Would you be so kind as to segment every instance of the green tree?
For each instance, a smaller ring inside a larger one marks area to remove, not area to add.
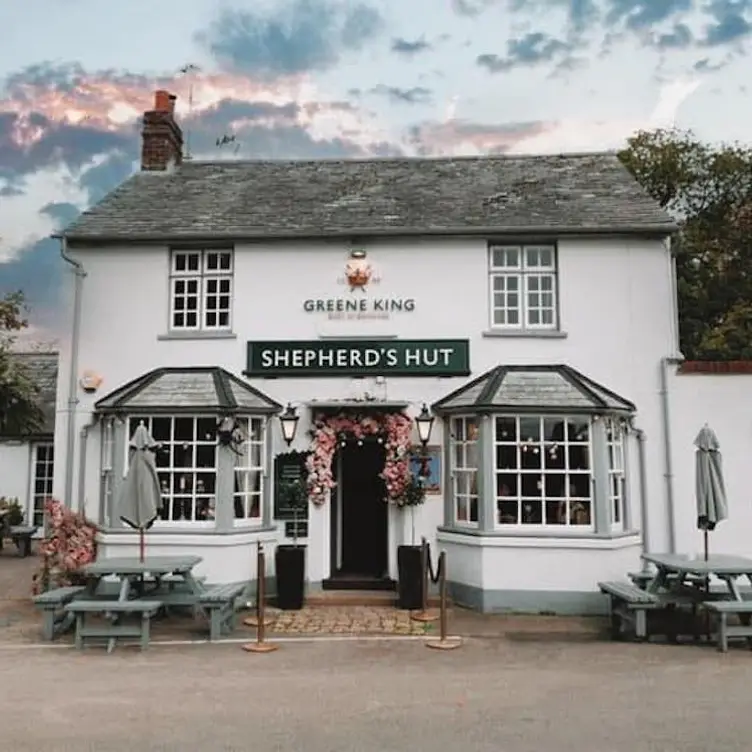
[[[752,359],[752,190],[752,149],[736,145],[715,146],[701,142],[689,132],[662,129],[637,132],[618,156],[643,187],[679,222],[680,230],[673,243],[676,255],[681,347],[686,358],[722,360]]]
[[[18,358],[13,356],[13,347],[18,333],[28,326],[24,296],[20,291],[0,298],[0,436],[22,436],[40,429],[44,418],[39,402],[39,390]]]

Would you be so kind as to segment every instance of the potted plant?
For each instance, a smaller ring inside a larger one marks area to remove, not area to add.
[[[24,512],[17,498],[10,498],[0,497],[0,511],[5,511],[6,513],[3,520],[8,527],[23,525],[24,521]]]
[[[305,585],[305,561],[306,545],[298,545],[298,515],[305,512],[308,502],[308,493],[306,481],[302,479],[281,481],[277,490],[283,506],[293,511],[293,545],[279,545],[275,552],[275,563],[277,598],[277,606],[284,610],[294,610],[301,609],[304,601]]]
[[[411,610],[417,610],[423,607],[422,591],[423,585],[422,546],[415,543],[414,508],[425,501],[425,486],[424,477],[419,473],[412,473],[408,482],[405,487],[401,500],[401,507],[409,507],[411,516],[411,545],[399,545],[397,551],[398,575],[398,591],[397,608]]]

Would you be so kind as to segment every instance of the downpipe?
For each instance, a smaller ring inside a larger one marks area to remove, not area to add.
[[[641,521],[641,543],[642,553],[646,554],[650,552],[651,547],[649,523],[649,514],[648,491],[646,461],[646,452],[645,448],[646,438],[644,431],[633,427],[638,444],[639,479],[640,497]],[[643,571],[648,571],[649,567],[647,563],[643,559]]]
[[[661,359],[660,374],[660,396],[663,430],[664,466],[664,476],[666,496],[667,512],[668,541],[670,553],[676,553],[676,530],[673,465],[670,416],[670,405],[668,385],[668,372],[669,364],[677,360],[665,357]]]
[[[83,280],[86,275],[82,263],[68,255],[66,238],[62,236],[60,252],[62,259],[73,267],[74,279],[73,315],[70,345],[70,354],[67,405],[67,429],[64,476],[64,496],[63,503],[72,508],[73,496],[73,471],[75,458],[76,428],[76,418],[78,402],[77,375],[78,377],[79,346],[81,322],[81,304]]]

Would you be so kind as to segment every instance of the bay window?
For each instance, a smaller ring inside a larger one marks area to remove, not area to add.
[[[608,450],[609,500],[610,522],[613,529],[623,529],[625,522],[625,498],[626,494],[625,459],[625,442],[624,429],[621,422],[610,418],[605,422],[606,440]]]
[[[455,521],[460,524],[477,525],[478,521],[479,423],[476,417],[458,416],[451,419],[450,440],[453,503]]]
[[[234,472],[234,516],[236,520],[261,520],[264,485],[264,472],[266,452],[266,420],[252,417],[239,420],[239,427],[243,440],[237,447]]]
[[[610,537],[630,536],[630,488],[627,464],[630,443],[636,440],[628,428],[637,407],[630,401],[567,364],[501,364],[490,369],[433,404],[433,410],[444,419],[447,480],[452,482],[452,497],[445,500],[445,527],[456,532],[491,536]],[[464,529],[471,524],[479,533]]]
[[[508,416],[495,417],[494,433],[495,453],[496,523],[500,526],[561,527],[590,528],[593,522],[592,474],[590,421],[588,417],[546,416]]]
[[[154,416],[131,416],[128,421],[129,437],[133,436],[139,423],[143,422],[153,438],[160,446],[154,455],[162,494],[162,503],[158,523],[200,523],[214,520],[216,507],[217,463],[216,416]]]

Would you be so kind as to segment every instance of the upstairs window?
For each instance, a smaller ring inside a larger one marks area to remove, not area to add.
[[[171,278],[170,329],[180,331],[226,331],[231,329],[232,294],[233,278],[233,251],[229,249],[214,249],[210,250],[172,250],[171,255]]]
[[[554,330],[558,328],[557,302],[557,279],[556,250],[553,245],[490,245],[489,250],[490,300],[491,327],[495,329],[523,330]]]

